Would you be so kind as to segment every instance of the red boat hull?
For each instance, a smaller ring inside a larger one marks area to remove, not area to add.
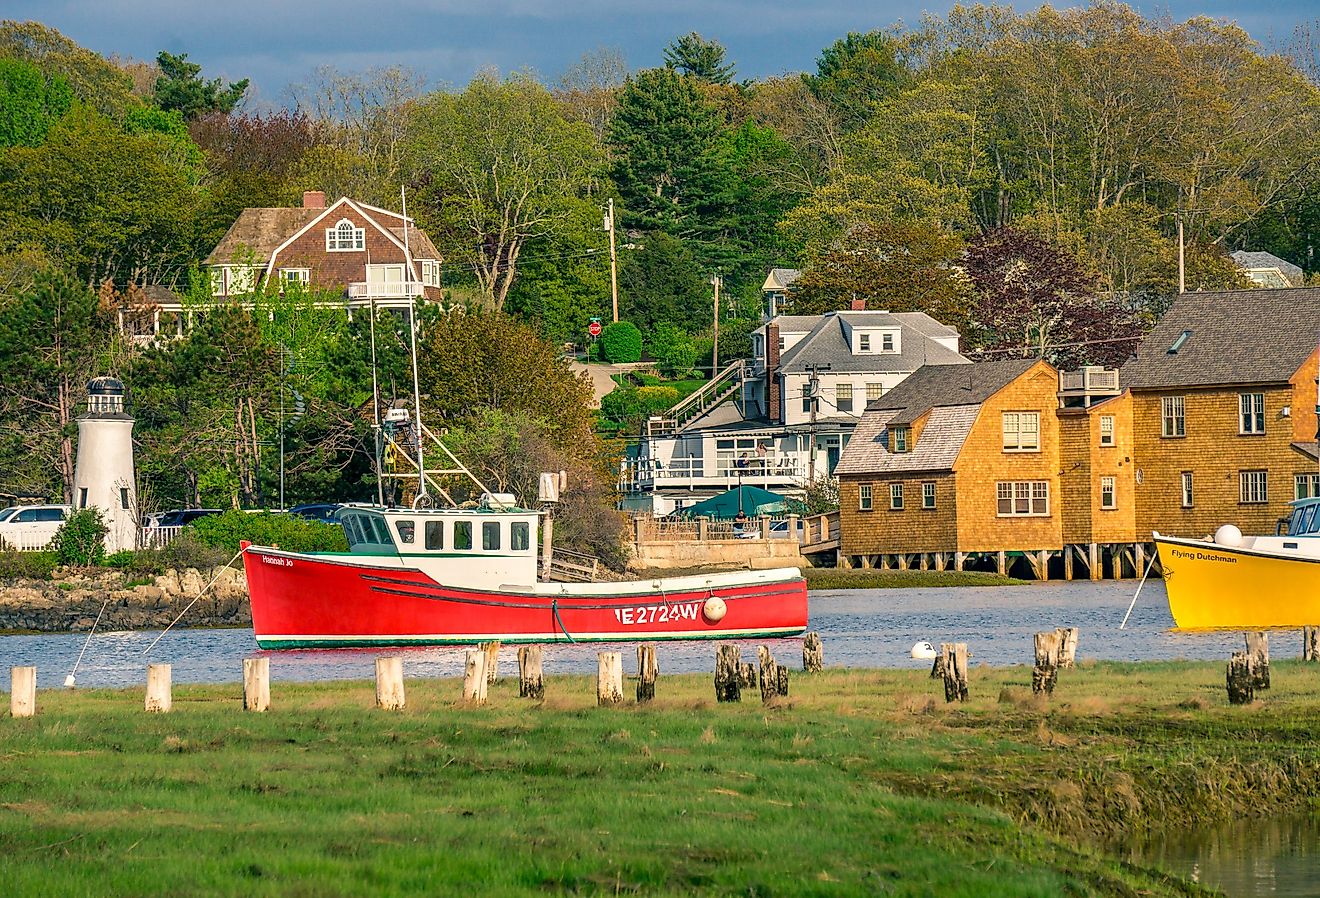
[[[352,561],[350,556],[312,556],[252,546],[243,553],[257,644],[266,649],[346,646],[461,644],[497,639],[506,642],[570,642],[786,636],[803,633],[807,623],[807,590],[803,578],[759,579],[749,574],[749,582],[634,594],[584,593],[565,583],[560,594],[474,589],[443,585],[416,569],[378,567]],[[712,597],[722,600],[727,612],[714,621],[706,604]]]

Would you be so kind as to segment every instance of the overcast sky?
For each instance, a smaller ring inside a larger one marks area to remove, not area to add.
[[[503,71],[529,67],[550,83],[585,53],[600,47],[618,48],[631,70],[660,64],[662,48],[675,36],[692,30],[723,42],[743,79],[811,69],[820,50],[849,31],[866,31],[900,22],[916,24],[925,12],[944,14],[953,2],[910,0],[867,2],[857,0],[497,0],[233,0],[3,0],[0,16],[41,21],[99,53],[153,59],[160,49],[188,53],[208,77],[251,78],[258,102],[283,104],[287,85],[305,80],[316,67],[327,63],[347,72],[390,63],[413,67],[437,86],[463,86],[478,69],[493,66]],[[1284,42],[1298,23],[1320,18],[1320,0],[1141,0],[1133,4],[1149,14],[1168,13],[1179,19],[1200,14],[1234,20],[1265,44]]]

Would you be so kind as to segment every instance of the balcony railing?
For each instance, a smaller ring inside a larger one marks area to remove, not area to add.
[[[408,282],[364,282],[352,283],[348,285],[348,294],[350,299],[370,299],[420,297],[424,296],[424,284],[417,281]]]
[[[701,485],[734,487],[740,484],[795,483],[806,481],[807,465],[805,461],[791,456],[778,459],[754,459],[741,468],[736,459],[679,458],[665,464],[647,459],[626,461],[620,473],[619,488],[625,491],[671,486],[692,486]]]
[[[1086,366],[1076,371],[1060,372],[1061,391],[1065,393],[1086,393],[1119,392],[1119,378],[1117,370],[1093,366]]]

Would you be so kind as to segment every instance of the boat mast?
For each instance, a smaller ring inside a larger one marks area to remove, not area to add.
[[[401,184],[401,193],[406,271],[406,290],[408,294],[410,317],[410,337],[412,360],[412,371],[414,398],[414,412],[418,476],[418,492],[413,503],[414,508],[423,507],[429,503],[426,480],[426,470],[424,460],[422,422],[418,370],[417,329],[417,305],[413,285],[413,274],[409,240],[409,221],[406,208],[406,188]]]
[[[373,395],[373,450],[377,482],[378,504],[384,507],[383,468],[381,456],[382,440],[376,349],[376,310],[375,299],[368,288],[370,311],[370,347]]]

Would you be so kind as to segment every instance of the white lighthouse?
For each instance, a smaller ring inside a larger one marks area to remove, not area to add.
[[[137,504],[132,436],[134,419],[124,411],[124,384],[114,377],[97,377],[88,383],[87,411],[78,417],[79,435],[75,468],[73,501],[77,509],[97,507],[109,528],[104,542],[107,553],[136,549]]]

